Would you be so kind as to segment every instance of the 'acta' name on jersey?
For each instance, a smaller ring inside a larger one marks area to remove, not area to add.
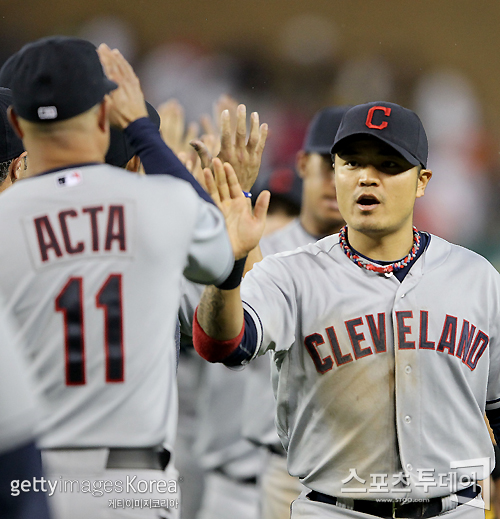
[[[395,312],[396,328],[396,345],[399,350],[409,350],[413,349],[432,350],[449,355],[461,360],[469,369],[474,370],[487,347],[489,342],[489,336],[467,320],[463,319],[459,329],[459,319],[451,315],[446,315],[439,340],[432,340],[428,335],[428,326],[429,318],[428,311],[420,310],[420,320],[415,322],[412,310]],[[376,320],[374,315],[366,315],[364,320],[361,316],[344,322],[352,347],[352,352],[342,351],[334,326],[327,327],[324,334],[316,332],[305,337],[304,344],[314,363],[318,372],[322,374],[331,370],[335,363],[338,367],[351,362],[372,355],[386,352],[386,313],[378,313]],[[325,344],[325,335],[330,345],[332,354],[323,356],[317,347]],[[366,338],[366,331],[371,336],[371,346]],[[418,341],[409,340],[409,336],[418,337]],[[416,331],[415,323],[419,327]]]
[[[100,206],[83,207],[80,211],[70,208],[59,212],[56,221],[48,215],[43,215],[33,219],[42,263],[54,258],[62,258],[65,254],[72,255],[84,253],[89,246],[93,252],[111,251],[114,247],[121,251],[126,251],[127,245],[125,226],[125,210],[123,205],[111,205],[107,208]],[[83,227],[88,230],[79,236],[71,236],[70,222],[85,218],[89,222]],[[105,218],[97,218],[101,212]],[[63,240],[57,238],[57,233]],[[104,237],[102,244],[100,237]]]

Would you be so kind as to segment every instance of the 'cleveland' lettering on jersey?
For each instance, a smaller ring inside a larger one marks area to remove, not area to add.
[[[489,344],[489,336],[467,320],[463,319],[460,328],[458,317],[446,314],[439,339],[431,341],[429,337],[428,323],[429,319],[428,311],[421,310],[419,318],[415,323],[413,311],[396,311],[396,328],[395,333],[398,350],[404,350],[413,349],[432,350],[458,358],[471,370],[475,369],[479,360]],[[351,351],[346,350],[345,343],[342,347],[333,325],[325,329],[332,355],[323,355],[318,348],[325,343],[324,335],[316,332],[305,337],[304,344],[315,365],[318,372],[322,374],[332,369],[334,364],[340,366],[373,354],[386,352],[386,317],[385,313],[378,313],[376,324],[374,315],[366,315],[364,320],[361,316],[344,322],[351,345]],[[418,341],[408,339],[418,337]],[[367,339],[368,333],[372,340]]]
[[[40,255],[41,262],[46,262],[51,259],[60,258],[66,254],[71,255],[84,253],[89,249],[94,252],[127,251],[127,244],[125,220],[125,205],[110,205],[106,207],[99,205],[97,206],[84,207],[79,210],[72,208],[58,212],[56,220],[48,215],[39,216],[33,219]],[[101,212],[104,218],[99,218]]]

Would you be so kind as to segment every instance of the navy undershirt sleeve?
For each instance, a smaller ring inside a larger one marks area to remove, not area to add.
[[[228,367],[238,366],[252,358],[257,348],[257,330],[254,322],[250,315],[244,309],[244,316],[245,328],[242,340],[238,347],[227,357],[221,362]]]
[[[26,445],[7,452],[0,455],[0,518],[5,519],[49,519],[49,513],[46,498],[46,492],[40,491],[42,472],[41,457],[33,442]],[[25,480],[33,482],[36,477],[38,491],[31,490],[27,492],[21,491],[20,483]],[[16,493],[20,491],[18,495],[11,495]]]
[[[192,185],[201,198],[214,205],[214,202],[166,144],[161,137],[159,131],[149,118],[145,117],[132,122],[124,131],[127,138],[141,160],[147,175],[166,174],[179,178],[188,182]]]
[[[495,439],[498,446],[500,446],[500,409],[495,409],[493,410],[487,410],[486,413],[487,419],[488,417],[489,424],[494,434]]]

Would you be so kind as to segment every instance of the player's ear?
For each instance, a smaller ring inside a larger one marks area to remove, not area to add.
[[[99,105],[98,110],[98,122],[99,128],[103,131],[107,131],[109,128],[109,99],[106,95]]]
[[[21,128],[19,124],[19,120],[16,113],[15,112],[12,107],[13,106],[9,106],[7,110],[7,113],[8,119],[17,136],[21,139],[25,138],[24,137],[24,133]]]
[[[304,150],[300,150],[297,152],[296,159],[296,167],[299,177],[303,179],[307,176],[307,165],[308,155]]]
[[[419,175],[417,183],[417,190],[416,197],[418,198],[424,196],[425,190],[429,181],[432,176],[432,171],[427,169],[422,169],[419,173]]]
[[[139,157],[135,154],[128,162],[125,167],[126,170],[137,173],[139,172],[141,166],[141,162]]]
[[[8,173],[12,183],[20,179],[22,175],[22,171],[24,170],[25,157],[27,156],[27,152],[25,151],[18,157],[13,160],[9,168],[9,173]]]

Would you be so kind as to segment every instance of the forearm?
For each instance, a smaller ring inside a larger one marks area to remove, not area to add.
[[[254,264],[260,262],[263,258],[262,253],[260,247],[260,245],[258,245],[248,254],[247,259],[245,265],[243,276],[245,276],[249,270],[250,271],[253,268]]]
[[[231,340],[239,335],[243,326],[243,309],[240,294],[240,287],[230,290],[221,290],[214,286],[209,286],[205,290],[201,298],[197,313],[198,322],[205,333],[212,338],[221,341]]]

